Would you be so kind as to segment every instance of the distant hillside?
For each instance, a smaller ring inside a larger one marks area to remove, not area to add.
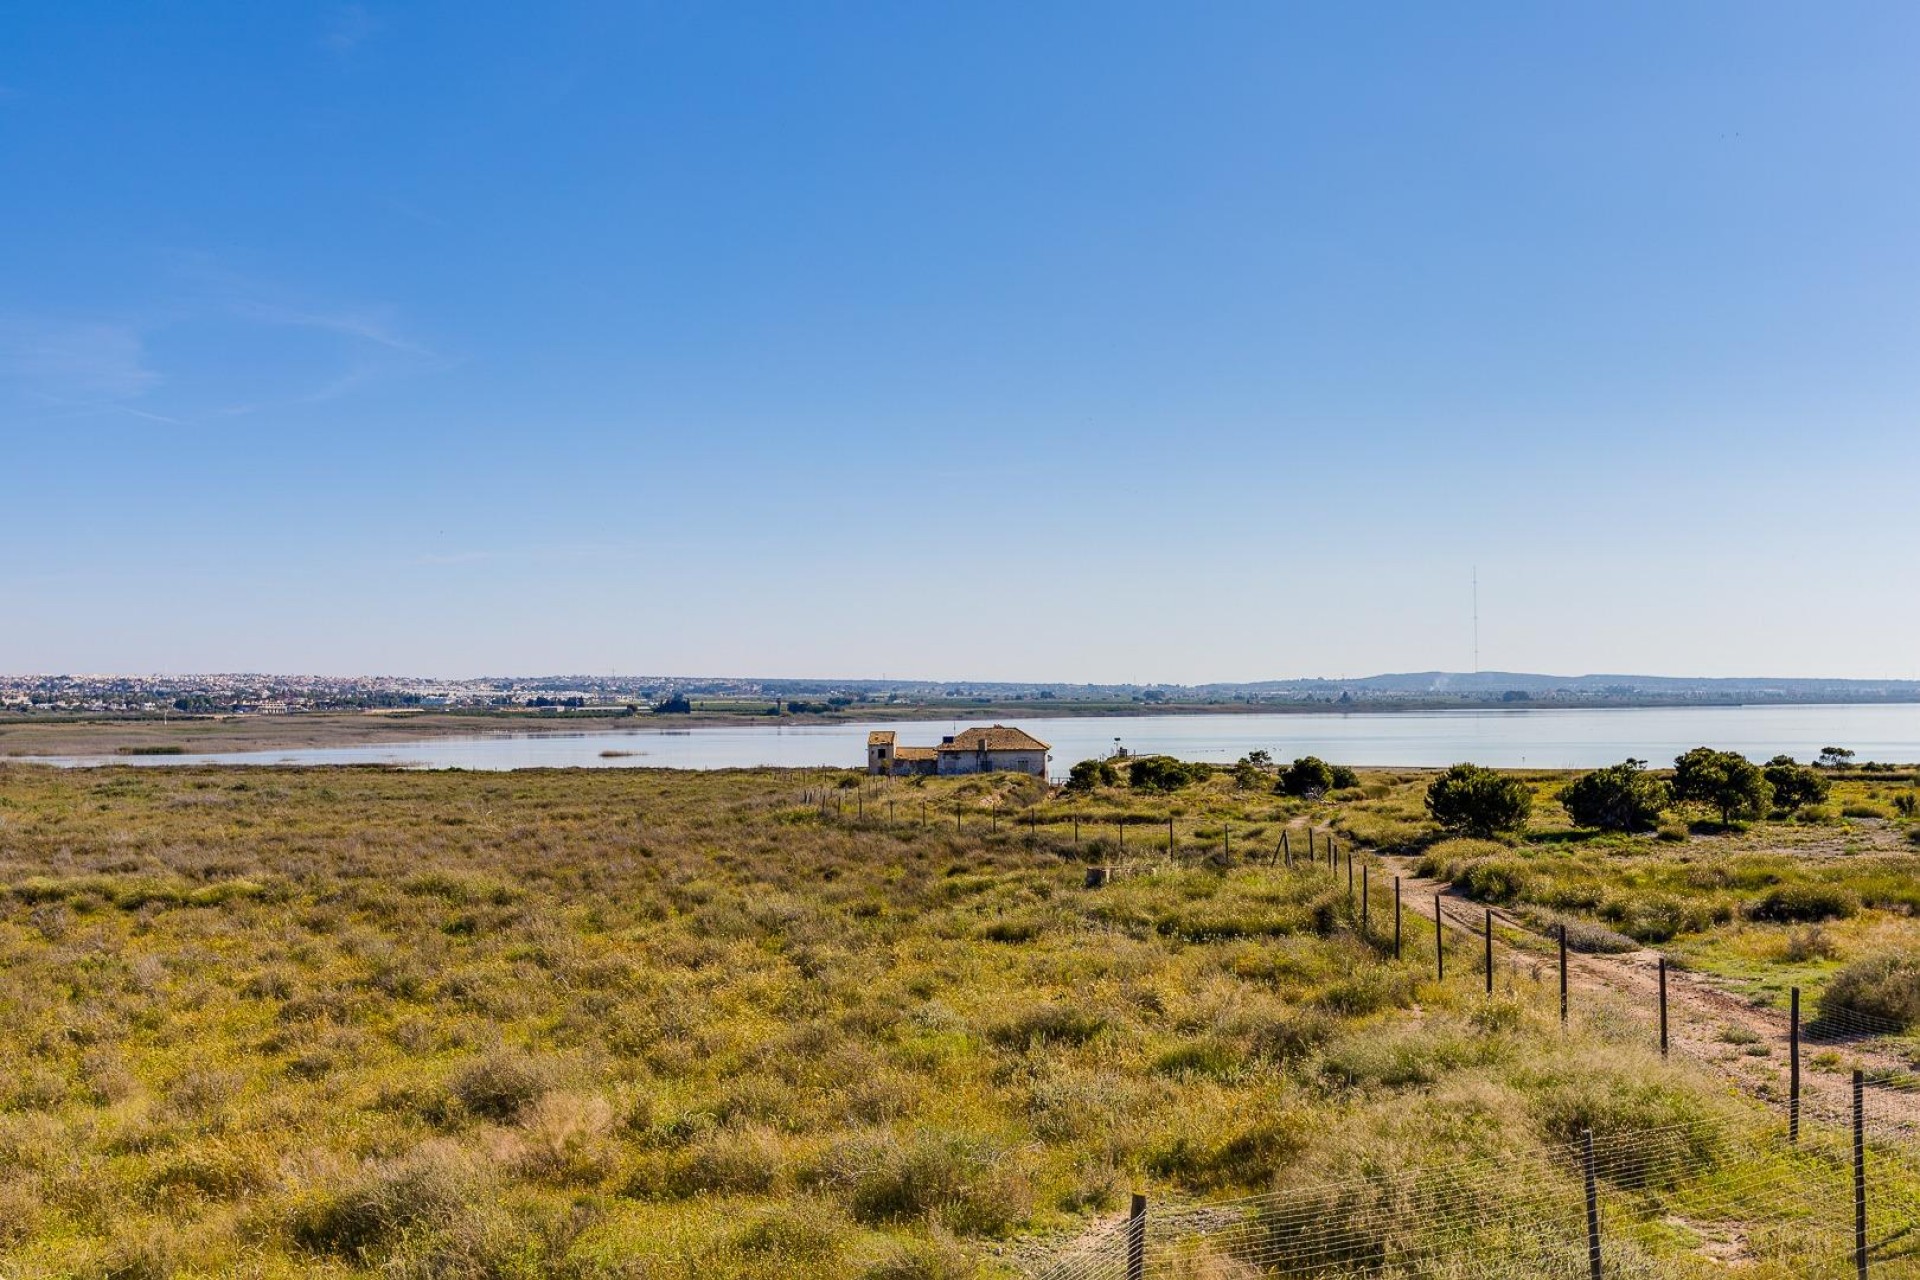
[[[1709,695],[1716,699],[1745,696],[1767,699],[1836,697],[1846,699],[1920,699],[1920,681],[1768,677],[1693,677],[1602,674],[1571,676],[1495,671],[1468,673],[1431,671],[1374,675],[1350,680],[1304,679],[1199,686],[1203,691],[1326,693],[1344,691],[1451,696],[1495,696],[1512,691],[1534,695],[1567,694],[1621,696]]]

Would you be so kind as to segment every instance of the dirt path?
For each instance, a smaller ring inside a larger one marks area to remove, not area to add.
[[[1723,989],[1705,975],[1668,968],[1669,1051],[1708,1066],[1744,1092],[1785,1109],[1790,1093],[1790,1017]],[[1808,1121],[1844,1122],[1851,1108],[1851,1070],[1909,1072],[1909,1062],[1866,1041],[1814,1042],[1802,1037],[1802,1110]],[[1568,964],[1569,1002],[1577,1014],[1585,997],[1606,996],[1646,1024],[1650,1038],[1657,1040],[1660,954],[1653,949],[1610,955],[1570,954]],[[1411,912],[1430,912],[1437,893],[1444,924],[1479,941],[1484,932],[1486,905],[1471,901],[1448,884],[1419,877],[1410,858],[1379,857],[1389,874],[1398,875]],[[1556,981],[1557,945],[1510,912],[1493,907],[1496,959],[1532,972],[1546,983]],[[1876,1127],[1920,1137],[1920,1097],[1913,1092],[1875,1088],[1868,1112]],[[1478,945],[1451,953],[1482,972]],[[1813,1008],[1804,1007],[1803,1024],[1812,1020]]]

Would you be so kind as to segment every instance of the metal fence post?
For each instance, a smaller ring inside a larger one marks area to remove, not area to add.
[[[1442,926],[1441,897],[1437,892],[1434,896],[1434,917],[1436,944],[1436,981],[1444,981],[1444,938]]]
[[[1583,1157],[1590,1280],[1602,1280],[1603,1274],[1597,1192],[1596,1166],[1591,1128],[1583,1131]]]
[[[1402,901],[1401,878],[1397,874],[1394,878],[1394,933],[1393,954],[1396,961],[1402,958]]]
[[[1563,922],[1558,930],[1559,980],[1560,1006],[1560,1020],[1564,1027],[1568,1019],[1569,1006],[1568,989],[1568,960],[1567,929]]]
[[[1127,1280],[1144,1280],[1145,1272],[1146,1212],[1148,1203],[1144,1195],[1137,1193],[1132,1195],[1127,1234]]]
[[[1867,1280],[1868,1270],[1864,1126],[1864,1071],[1855,1069],[1852,1076],[1853,1128],[1854,1256],[1857,1280]]]
[[[1791,989],[1790,1008],[1790,1089],[1789,1112],[1789,1141],[1797,1144],[1800,1124],[1801,1098],[1800,1040],[1801,1036],[1800,989],[1796,986]]]
[[[1660,1051],[1663,1057],[1668,1056],[1669,1050],[1668,967],[1666,957],[1660,956],[1658,963],[1659,989],[1659,1037]]]
[[[1370,929],[1370,868],[1363,864],[1361,883],[1361,910],[1360,915],[1362,941],[1369,941]]]
[[[1493,914],[1490,907],[1485,909],[1484,930],[1485,995],[1492,996],[1494,991],[1493,924]]]

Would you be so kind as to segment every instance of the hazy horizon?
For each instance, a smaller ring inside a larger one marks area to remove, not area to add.
[[[1204,681],[1093,681],[1076,678],[937,676],[901,676],[688,672],[635,670],[598,672],[559,668],[546,671],[448,673],[425,671],[327,671],[261,670],[145,671],[133,670],[0,672],[0,679],[169,679],[248,678],[312,680],[406,680],[460,682],[496,680],[666,680],[692,682],[740,682],[1042,687],[1224,688],[1321,683],[1336,685],[1418,676],[1479,681],[1503,679],[1585,681],[1604,679],[1743,684],[1787,683],[1881,684],[1920,683],[1912,678],[1893,676],[1848,677],[1816,674],[1769,674],[1749,676],[1712,676],[1686,673],[1612,672],[1451,671],[1437,668],[1342,675],[1280,675]]]
[[[1907,132],[1920,98],[1910,65],[1920,11],[1899,5],[1334,6],[606,9],[370,1],[362,4],[17,7],[0,19],[0,150],[15,181],[0,221],[0,434],[10,482],[0,508],[0,671],[735,671],[806,680],[813,671],[1067,673],[1075,683],[1200,683],[1434,669],[1920,678],[1920,361],[1920,181]]]

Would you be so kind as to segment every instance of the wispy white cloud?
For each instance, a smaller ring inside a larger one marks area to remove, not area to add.
[[[318,310],[248,299],[231,302],[230,309],[236,316],[266,324],[312,328],[360,340],[391,351],[415,356],[432,357],[434,352],[399,334],[387,319],[375,313]]]
[[[389,306],[310,296],[258,276],[235,271],[208,254],[178,254],[170,264],[173,287],[165,299],[107,318],[0,312],[0,388],[58,418],[113,413],[171,425],[326,403],[376,384],[452,363],[406,332]],[[266,340],[275,357],[258,365],[280,371],[264,379],[254,366],[180,365],[167,378],[149,343],[188,361],[230,339],[237,349],[257,344],[268,335],[246,336],[247,328],[288,331],[283,340]]]
[[[382,28],[385,24],[359,3],[336,7],[332,12],[328,28],[320,40],[323,47],[338,55],[349,53]]]
[[[143,336],[135,326],[118,322],[78,321],[18,316],[0,318],[0,375],[41,399],[56,402],[114,402],[135,399],[145,394],[161,380],[149,364]]]

